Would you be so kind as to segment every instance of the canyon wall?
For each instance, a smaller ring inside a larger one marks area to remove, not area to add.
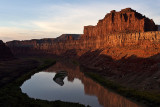
[[[4,41],[0,40],[0,60],[5,59],[12,58],[13,56],[13,54],[12,54],[10,49],[8,49],[10,48],[6,46],[5,43],[2,42]]]
[[[84,38],[84,37],[77,40],[73,40],[59,41],[51,41],[49,42],[44,39],[40,40],[20,41],[12,41],[7,43],[8,46],[10,47],[14,54],[20,55],[25,54],[56,54],[61,55],[59,54],[64,54],[69,50],[75,51],[76,52],[75,54],[79,56],[88,51],[93,51],[98,49],[99,50],[103,50],[103,54],[107,54],[113,56],[113,57],[121,53],[122,54],[118,56],[121,57],[122,57],[126,55],[127,54],[133,54],[146,57],[150,56],[159,52],[160,52],[160,43],[159,45],[160,39],[160,32],[158,31],[156,32],[149,32],[135,33],[111,34],[107,36],[99,37],[99,36],[90,38],[88,37]],[[144,54],[145,53],[141,51],[149,51]],[[140,52],[136,53],[138,52],[135,50],[140,50]],[[128,51],[123,51],[126,50]],[[129,51],[128,53],[126,52]],[[114,53],[113,51],[114,49]]]
[[[114,10],[107,14],[104,18],[105,19],[99,20],[99,21],[96,26],[85,26],[84,29],[84,35],[82,36],[89,36],[87,37],[98,36],[107,36],[108,34],[125,33],[141,32],[152,31],[157,31],[157,27],[152,19],[150,19],[146,17],[141,14],[130,8],[125,8],[127,9],[123,9],[119,12],[117,12]]]
[[[57,38],[49,39],[33,40],[27,41],[15,41],[7,42],[7,45],[11,48],[13,53],[16,55],[25,55],[52,54],[61,55],[76,56],[80,56],[89,51],[100,50],[102,50],[101,54],[103,54],[111,56],[112,58],[119,59],[125,56],[128,56],[135,55],[139,57],[147,57],[151,56],[160,52],[160,33],[157,26],[152,19],[150,19],[133,10],[130,8],[125,8],[127,9],[123,9],[119,12],[114,11],[114,10],[110,13],[106,15],[104,19],[100,20],[96,26],[88,26],[84,27],[84,34],[80,35],[72,34],[64,34],[61,36]]]

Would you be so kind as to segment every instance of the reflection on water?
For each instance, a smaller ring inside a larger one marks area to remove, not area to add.
[[[29,80],[25,81],[23,85],[21,87],[23,93],[27,93],[28,96],[32,98],[41,99],[51,101],[59,100],[63,101],[72,102],[77,102],[82,104],[89,105],[95,107],[102,107],[100,106],[109,107],[139,107],[137,104],[123,97],[108,90],[92,80],[84,75],[80,70],[79,66],[75,66],[71,64],[67,63],[68,64],[63,64],[59,62],[57,62],[57,64],[49,68],[45,71],[34,74]],[[68,72],[63,72],[66,71]]]
[[[64,84],[63,80],[65,80],[63,79],[67,76],[67,72],[63,71],[58,72],[54,77],[53,80],[58,84],[61,86],[65,85]]]

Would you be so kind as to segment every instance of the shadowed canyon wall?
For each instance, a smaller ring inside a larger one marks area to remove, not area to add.
[[[5,43],[2,42],[4,41],[0,40],[0,60],[5,59],[12,58],[13,56],[13,54],[12,54],[10,49],[8,49],[10,48],[6,46]]]

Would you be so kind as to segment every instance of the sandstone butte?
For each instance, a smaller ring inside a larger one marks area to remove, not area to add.
[[[10,58],[14,57],[13,56],[13,55],[10,49],[8,49],[10,48],[6,46],[5,43],[4,44],[2,40],[0,40],[0,60],[4,60]]]
[[[99,20],[99,21],[96,26],[85,26],[84,29],[84,35],[89,37],[96,36],[107,36],[109,34],[129,33],[138,32],[155,31],[157,31],[157,27],[152,19],[147,18],[141,14],[130,8],[125,8],[127,9],[123,9],[119,12],[115,12],[117,11],[113,10],[108,14],[103,18],[105,19]]]
[[[7,42],[7,44],[15,55],[37,55],[46,54],[67,55],[71,57],[72,56],[81,56],[87,52],[92,52],[97,50],[101,50],[100,53],[102,55],[106,55],[116,60],[134,55],[138,57],[149,57],[159,53],[160,51],[160,33],[158,30],[158,26],[156,25],[155,24],[153,20],[146,17],[141,14],[130,8],[125,8],[127,9],[122,9],[121,11],[117,12],[114,10],[107,14],[104,18],[105,19],[99,20],[99,21],[96,26],[85,26],[84,29],[84,34],[80,35],[81,34],[65,34],[57,38],[52,38],[36,40],[17,41],[13,41]]]

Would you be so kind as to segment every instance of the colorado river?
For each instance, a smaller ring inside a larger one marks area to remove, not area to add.
[[[40,72],[35,74],[29,79],[24,82],[21,87],[22,92],[27,94],[30,98],[52,101],[59,100],[69,102],[73,102],[83,104],[87,106],[88,105],[92,106],[93,107],[139,107],[137,104],[125,98],[124,97],[110,91],[83,74],[84,73],[80,72],[80,67],[73,64],[66,64],[58,62],[56,64],[46,70]]]

